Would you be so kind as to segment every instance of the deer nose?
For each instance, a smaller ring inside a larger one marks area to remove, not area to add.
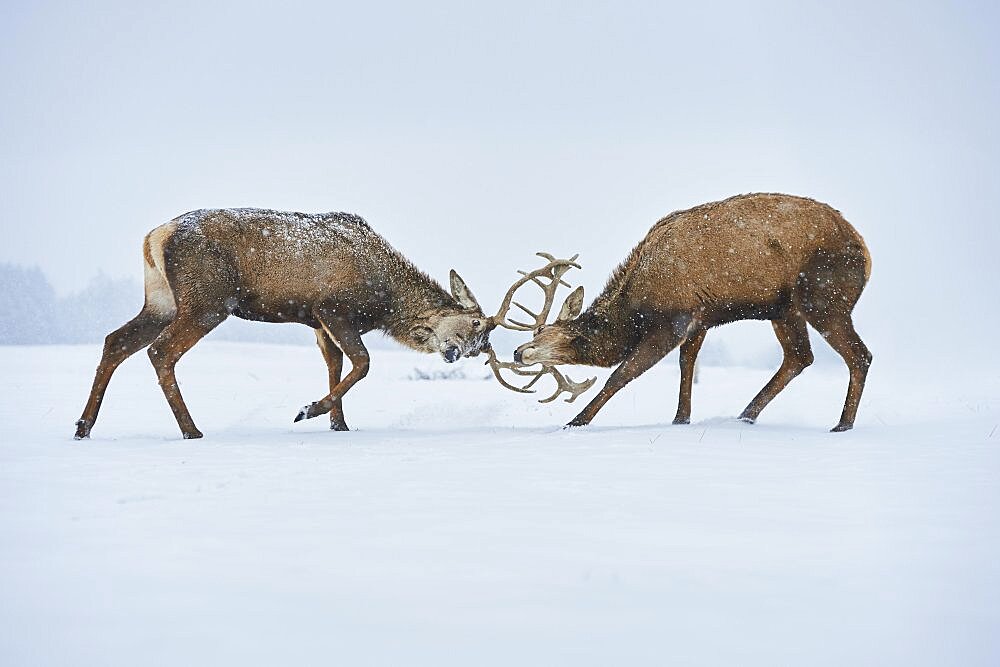
[[[514,361],[519,364],[523,363],[523,352],[521,348],[519,348],[514,351],[513,356]]]
[[[456,346],[448,346],[445,350],[443,355],[446,362],[448,363],[452,363],[457,360],[460,356],[460,349]]]

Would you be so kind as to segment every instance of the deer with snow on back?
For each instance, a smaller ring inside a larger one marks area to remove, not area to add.
[[[851,374],[843,412],[833,432],[852,429],[872,356],[855,330],[851,314],[870,276],[871,258],[861,235],[832,207],[810,199],[780,194],[747,194],[673,213],[657,222],[611,276],[600,296],[583,312],[583,288],[577,288],[567,298],[553,324],[537,321],[533,339],[515,350],[513,367],[528,375],[526,367],[540,364],[544,373],[563,363],[616,368],[603,388],[567,426],[586,426],[613,395],[680,345],[681,378],[675,424],[690,422],[692,381],[696,358],[709,328],[740,320],[770,320],[785,356],[779,370],[740,414],[742,420],[753,423],[767,404],[813,360],[806,324],[812,325],[845,361]]]
[[[454,270],[450,275],[450,293],[406,259],[360,217],[345,213],[306,214],[254,209],[214,209],[190,212],[152,230],[143,242],[145,302],[139,315],[107,336],[89,399],[76,428],[76,439],[89,437],[113,371],[127,358],[145,346],[165,396],[185,439],[201,437],[181,396],[174,371],[177,361],[197,342],[231,315],[252,321],[301,323],[314,329],[318,345],[329,369],[329,394],[301,409],[294,421],[330,413],[331,430],[348,431],[342,405],[342,396],[369,372],[369,356],[361,335],[377,328],[413,350],[440,354],[448,363],[488,350],[492,320],[484,315],[473,294]],[[349,373],[341,378],[344,354],[353,365]]]

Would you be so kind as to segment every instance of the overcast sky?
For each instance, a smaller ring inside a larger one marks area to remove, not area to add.
[[[203,207],[254,206],[303,211],[346,210],[360,214],[421,267],[446,282],[448,268],[458,268],[488,309],[496,304],[517,268],[530,266],[533,251],[581,252],[589,298],[656,219],[674,210],[748,191],[778,191],[815,197],[836,206],[867,237],[874,259],[873,281],[858,310],[859,328],[875,350],[896,339],[968,347],[997,321],[1000,76],[1000,23],[995,2],[587,3],[256,3],[6,2],[0,6],[0,226],[0,261],[40,265],[64,294],[99,272],[141,279],[141,236],[181,212]]]

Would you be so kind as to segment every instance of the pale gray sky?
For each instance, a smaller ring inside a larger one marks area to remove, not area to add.
[[[188,209],[219,206],[254,206],[305,211],[344,210],[359,213],[420,266],[443,281],[454,265],[489,308],[536,250],[582,254],[589,297],[655,220],[673,210],[747,191],[779,191],[816,197],[838,207],[869,241],[875,265],[872,283],[857,313],[873,349],[917,335],[924,346],[960,331],[979,341],[975,326],[996,324],[1000,135],[1000,27],[997,5],[989,2],[413,3],[94,2],[33,2],[0,5],[0,187],[1,261],[41,265],[61,293],[70,291],[97,272],[140,279],[140,239],[150,228]]]

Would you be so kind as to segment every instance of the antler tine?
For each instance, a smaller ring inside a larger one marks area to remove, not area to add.
[[[579,258],[579,253],[576,254],[568,260],[558,260],[548,253],[539,252],[535,254],[551,262],[557,262],[561,264],[566,264],[574,268],[583,268],[575,262]]]
[[[512,362],[502,362],[497,359],[494,349],[490,349],[487,359],[485,363],[489,365],[497,381],[503,386],[513,391],[520,393],[535,393],[532,387],[544,373],[544,369],[536,372],[526,370]],[[523,388],[509,383],[504,379],[501,373],[501,369],[509,370],[517,375],[524,376],[534,376]]]
[[[502,362],[497,359],[495,351],[490,349],[486,364],[490,366],[495,377],[502,386],[519,393],[536,393],[532,388],[543,376],[549,374],[554,378],[557,384],[556,391],[547,398],[538,400],[542,403],[552,402],[564,392],[571,395],[564,402],[572,403],[596,382],[596,377],[580,382],[575,382],[563,374],[555,366],[543,365],[537,370],[529,370],[525,367],[512,362]],[[501,370],[508,370],[519,376],[533,378],[523,386],[519,387],[506,381],[501,374]]]
[[[530,281],[544,289],[547,286],[537,277],[532,277]],[[559,278],[559,285],[567,287],[571,287],[571,285],[563,280]],[[517,272],[522,275],[528,275],[526,272],[519,270]]]
[[[533,331],[545,323],[554,302],[556,292],[560,285],[570,287],[568,283],[562,279],[564,274],[572,268],[581,268],[576,262],[578,254],[568,259],[559,259],[548,253],[540,252],[535,254],[546,260],[547,264],[541,268],[528,272],[517,270],[522,277],[513,284],[505,296],[497,313],[492,319],[498,325],[508,329],[519,331]],[[535,313],[513,299],[517,290],[530,281],[544,291],[544,301],[541,310]],[[533,319],[533,324],[506,319],[512,306],[518,307]]]
[[[542,399],[538,402],[545,403],[552,402],[564,392],[569,393],[570,397],[564,400],[568,403],[574,402],[578,397],[589,389],[596,381],[596,377],[580,382],[576,382],[566,376],[553,366],[544,366],[543,371],[549,372],[557,382],[557,389],[551,396],[545,399]]]
[[[534,318],[538,318],[538,314],[532,311],[523,305],[517,302],[512,303],[530,316]]]

